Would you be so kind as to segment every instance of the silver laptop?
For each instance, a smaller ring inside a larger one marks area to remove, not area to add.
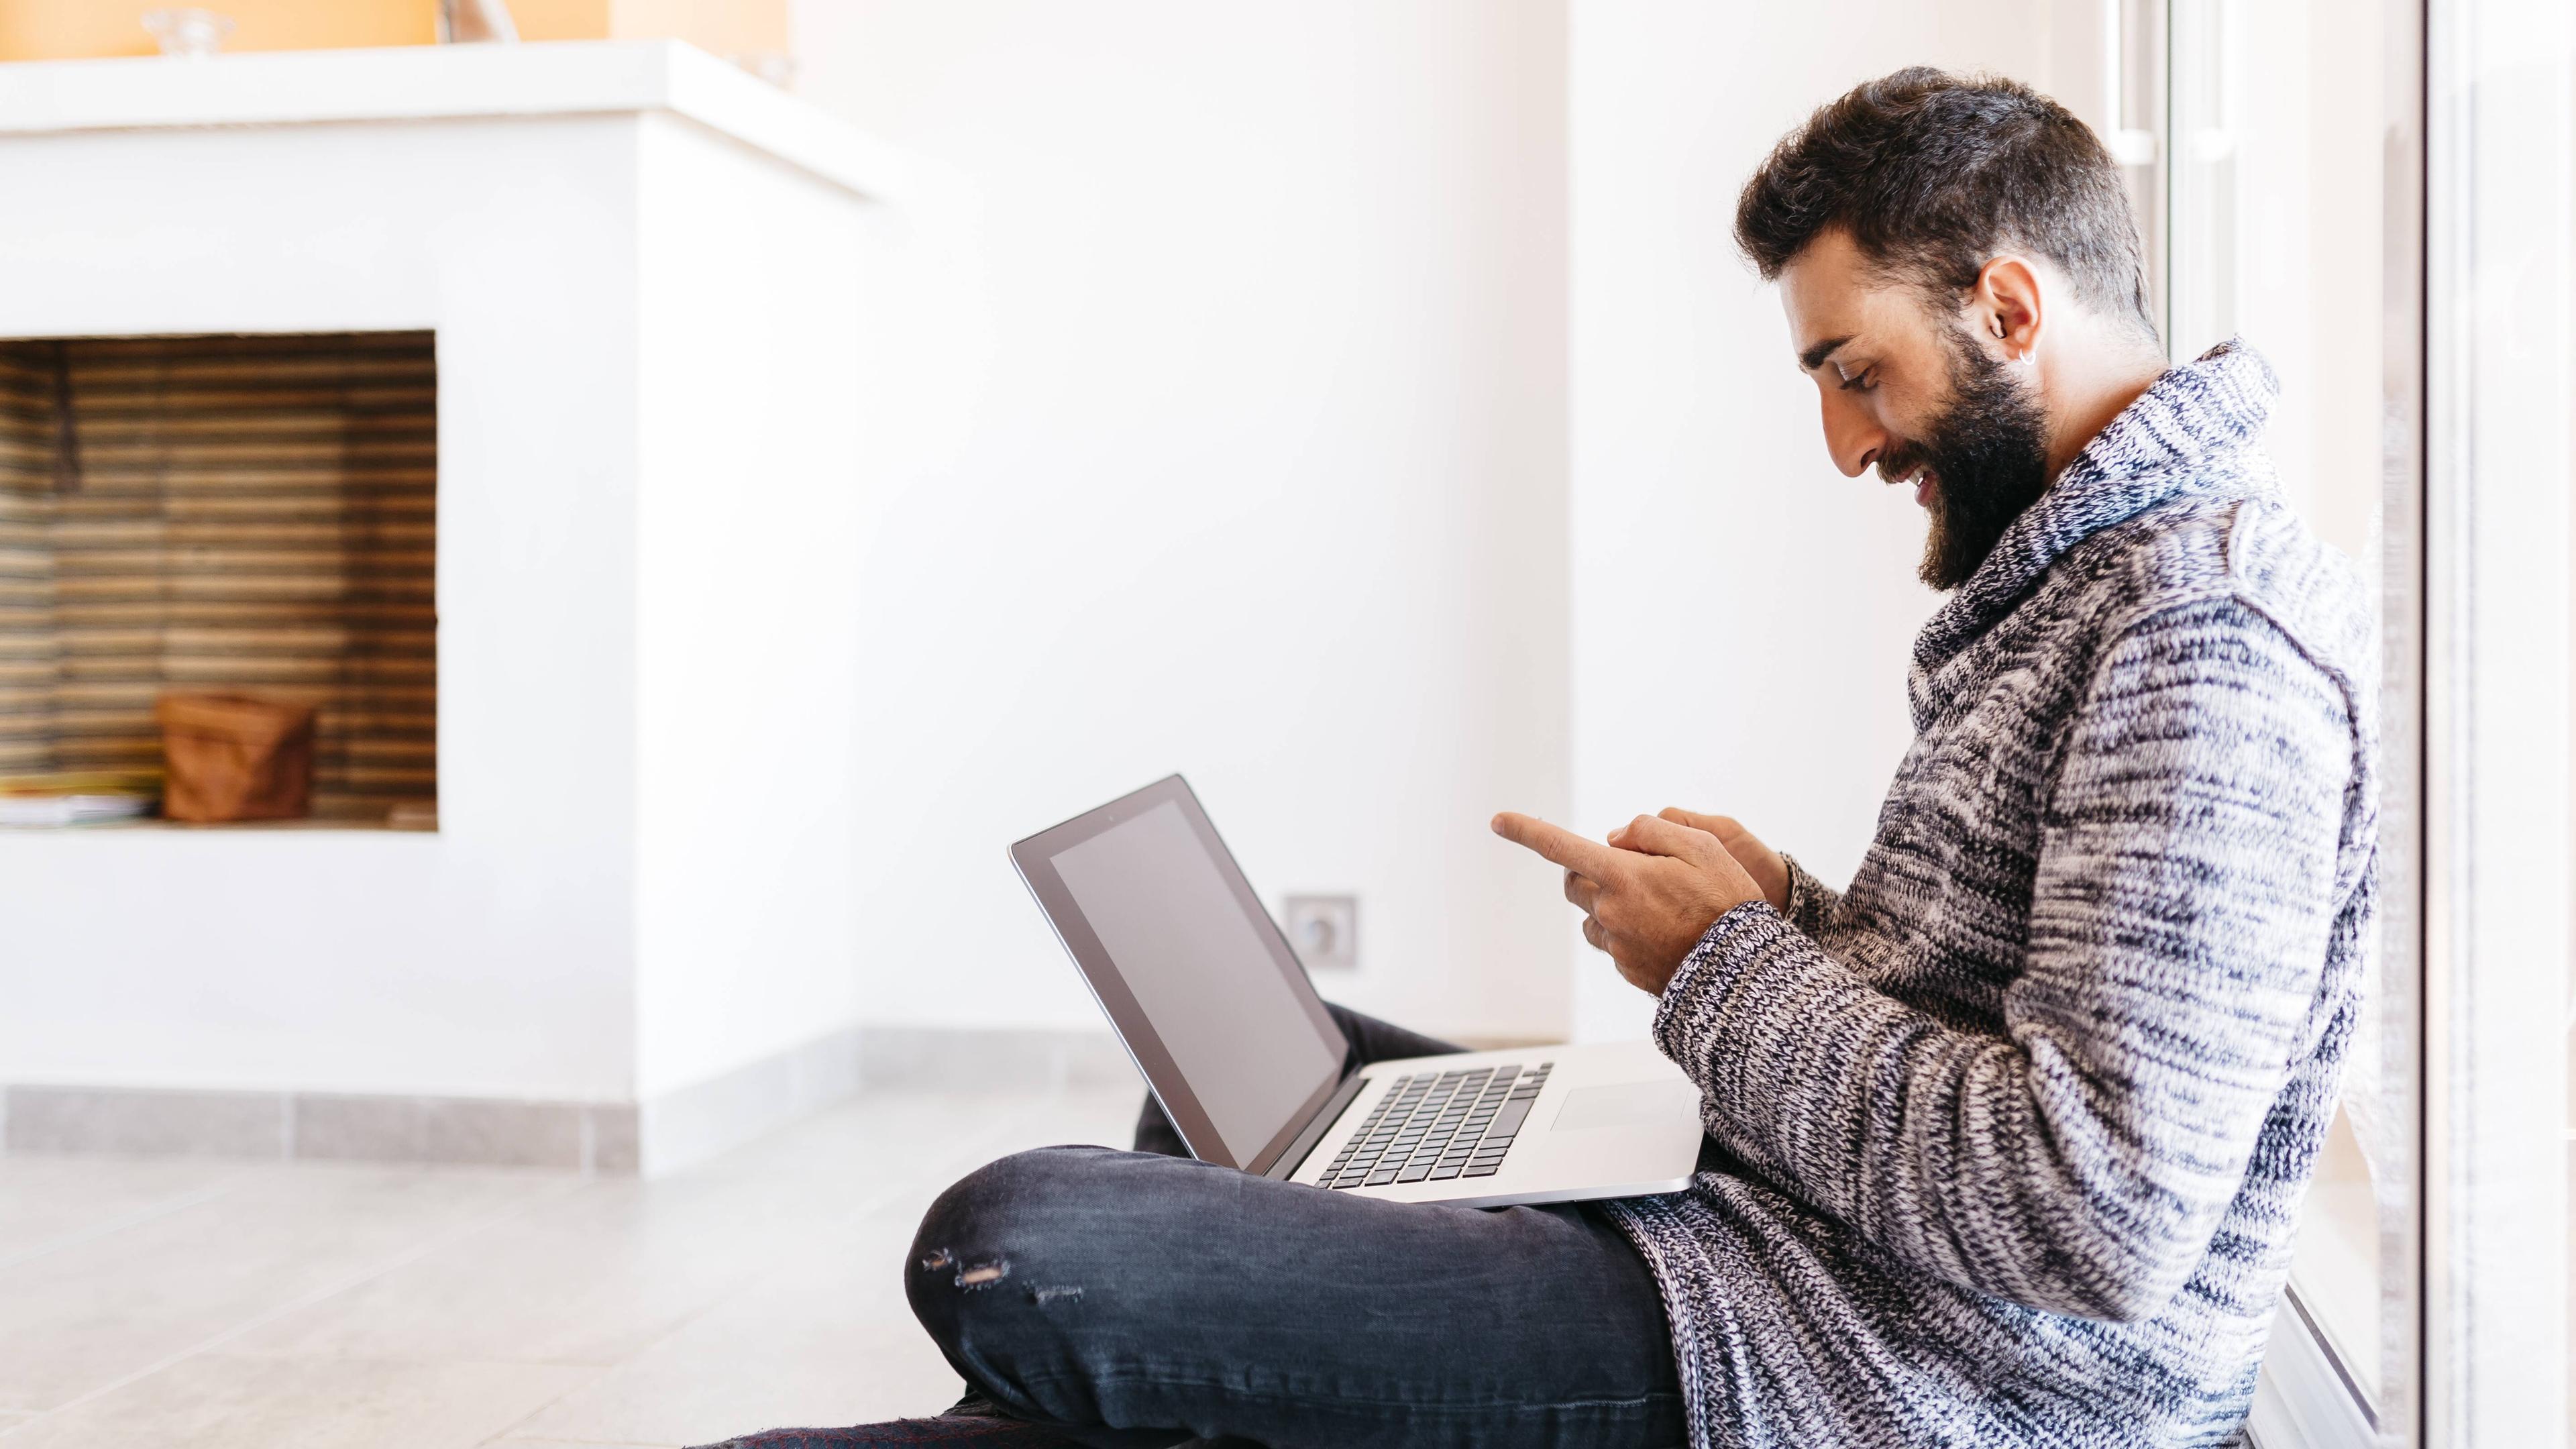
[[[1702,1140],[1697,1088],[1647,1042],[1543,1046],[1378,1062],[1347,1070],[1347,1045],[1289,945],[1178,774],[1013,845],[1012,858],[1155,1095],[1196,1157],[1262,1175],[1373,1198],[1486,1206],[1584,1200],[1677,1191],[1688,1183]]]

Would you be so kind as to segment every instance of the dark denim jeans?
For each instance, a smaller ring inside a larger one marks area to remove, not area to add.
[[[1615,1226],[1581,1206],[1476,1209],[1391,1203],[1260,1178],[1186,1158],[1174,1129],[1149,1099],[1133,1152],[1070,1146],[1023,1152],[980,1169],[945,1192],[927,1212],[906,1268],[906,1291],[917,1317],[971,1386],[1008,1410],[1096,1446],[1166,1446],[1195,1438],[1247,1440],[1274,1448],[1455,1445],[1667,1449],[1685,1438],[1676,1366],[1658,1292],[1643,1259]],[[1359,1062],[1458,1050],[1337,1007],[1332,1008]]]

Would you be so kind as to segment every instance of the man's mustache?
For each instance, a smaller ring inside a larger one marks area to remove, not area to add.
[[[1908,443],[1882,455],[1875,464],[1875,471],[1883,483],[1893,483],[1905,478],[1928,463],[1928,454],[1917,445]]]

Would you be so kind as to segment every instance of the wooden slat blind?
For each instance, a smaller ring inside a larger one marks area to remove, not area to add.
[[[315,814],[338,818],[382,818],[396,803],[436,801],[435,364],[428,332],[290,336],[93,339],[0,343],[0,773],[152,767],[161,761],[152,703],[163,690],[220,690],[318,705]]]

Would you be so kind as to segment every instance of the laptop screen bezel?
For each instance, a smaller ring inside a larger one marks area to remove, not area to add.
[[[1330,1015],[1302,965],[1182,776],[1175,774],[1012,845],[1011,858],[1153,1092],[1196,1157],[1258,1174],[1267,1172],[1347,1076],[1348,1041]],[[1055,856],[1165,803],[1176,804],[1257,933],[1321,1041],[1329,1047],[1333,1066],[1252,1158],[1237,1162],[1054,865]]]

